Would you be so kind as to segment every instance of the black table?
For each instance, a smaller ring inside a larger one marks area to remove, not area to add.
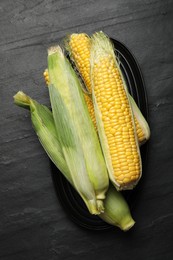
[[[172,159],[173,151],[173,76],[173,0],[149,0],[137,1],[133,0],[83,1],[55,1],[51,0],[35,1],[24,1],[0,0],[0,9],[0,111],[1,115],[0,128],[0,259],[4,260],[61,259],[116,259],[120,260],[133,259],[173,259],[173,163]],[[48,93],[42,77],[43,70],[47,65],[47,47],[60,41],[68,32],[85,32],[90,34],[98,30],[102,30],[112,37],[122,42],[130,49],[137,59],[142,70],[148,95],[150,124],[152,134],[149,147],[147,170],[141,181],[142,190],[136,206],[132,213],[136,223],[133,229],[126,233],[116,229],[104,233],[88,231],[77,226],[73,223],[63,210],[56,196],[51,176],[50,162],[37,139],[30,122],[29,113],[13,105],[13,96],[18,90],[22,90],[44,104],[49,105]]]

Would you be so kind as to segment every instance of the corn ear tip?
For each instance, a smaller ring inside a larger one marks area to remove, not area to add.
[[[22,91],[18,91],[13,97],[14,99],[14,104],[20,107],[22,107],[26,109],[30,109],[31,107],[32,104],[33,106],[33,100],[23,92]]]
[[[69,43],[70,43],[72,37],[76,35],[84,34],[87,36],[85,37],[91,38],[85,33],[73,33],[71,34],[67,34],[65,38],[63,40],[63,44],[66,51],[67,51],[70,58],[71,63],[80,81],[81,86],[83,91],[84,91],[84,93],[90,96],[91,96],[91,94],[87,88],[86,87],[84,83],[84,81],[80,73],[79,72],[78,68],[72,54],[72,51]]]
[[[90,38],[89,35],[83,32],[79,33],[77,33],[67,34],[65,38],[64,37],[63,41],[65,48],[69,53],[70,55],[71,53],[71,49],[69,44],[72,38],[75,36],[83,34],[88,38]]]
[[[77,33],[72,33],[71,35],[70,33],[66,35],[63,40],[63,45],[65,49],[68,53],[70,57],[70,58],[72,61],[73,62],[74,62],[72,58],[72,54],[70,44],[69,45],[72,36],[76,34]]]
[[[14,98],[14,102],[17,102],[19,100],[25,100],[25,102],[30,103],[30,99],[23,91],[19,91],[12,97]]]
[[[64,53],[63,52],[60,46],[59,45],[55,45],[48,48],[48,56],[58,52],[60,53]]]
[[[108,35],[107,35],[102,31],[98,31],[100,32],[95,32],[91,37],[91,60],[93,64],[93,60],[99,60],[99,58],[102,52],[106,55],[108,55],[114,59],[116,62],[115,55],[115,49],[114,45]]]
[[[18,91],[13,97],[15,102],[16,98],[17,99],[20,94],[20,93],[24,93],[22,91]]]
[[[68,34],[64,37],[63,42],[64,47],[69,53],[70,55],[71,53],[69,44],[71,37],[73,34],[69,34],[71,33]]]

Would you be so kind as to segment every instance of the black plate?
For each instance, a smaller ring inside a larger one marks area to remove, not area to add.
[[[91,215],[88,211],[84,203],[80,197],[74,189],[68,182],[55,166],[51,162],[52,176],[57,195],[60,202],[63,208],[67,213],[69,218],[78,225],[84,228],[92,230],[107,230],[112,228],[112,226],[106,223],[97,216]],[[148,109],[146,91],[143,79],[141,73],[140,69],[134,57],[128,49],[120,42],[116,40],[112,39],[115,47],[118,58],[120,62],[120,66],[130,93],[132,95],[143,114],[148,121]],[[131,191],[127,191],[123,192],[124,195],[128,202],[131,209],[135,207],[136,201],[139,197],[138,195],[139,189],[137,188],[139,183],[136,188]],[[141,153],[143,168],[143,175],[145,171],[147,153],[147,143],[141,147]]]

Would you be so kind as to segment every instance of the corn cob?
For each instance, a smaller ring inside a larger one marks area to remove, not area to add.
[[[52,161],[63,174],[70,183],[74,187],[70,172],[65,161],[59,140],[56,131],[54,120],[51,111],[47,107],[40,104],[22,92],[20,90],[14,97],[14,101],[17,106],[23,107],[30,110],[31,115],[31,119],[33,127],[42,145],[47,154]],[[110,186],[107,192],[106,197],[104,201],[105,208],[104,212],[99,215],[103,220],[110,224],[118,227],[125,231],[132,227],[135,223],[132,217],[128,206],[125,200],[122,195]]]
[[[71,59],[75,64],[85,84],[87,90],[91,95],[92,89],[91,89],[90,68],[90,60],[91,44],[91,40],[90,38],[87,34],[83,33],[79,33],[81,34],[72,34],[65,40],[65,44],[66,48],[69,52]],[[134,119],[135,119],[135,123],[138,139],[140,145],[146,142],[149,138],[149,132],[146,132],[146,129],[149,129],[148,125],[145,119],[141,113],[139,112],[137,117],[137,105],[135,106],[135,102],[133,99],[132,106],[132,111],[134,106],[135,108]],[[89,112],[95,127],[96,129],[96,122],[93,104],[91,98],[85,94],[85,99],[88,106]],[[132,98],[129,93],[130,99],[132,99]],[[143,131],[144,127],[145,129],[144,133]],[[142,123],[142,128],[141,126]]]
[[[55,124],[63,150],[64,157],[67,163],[75,186],[83,197],[89,190],[88,186],[90,186],[90,190],[93,188],[95,197],[96,197],[97,210],[94,214],[99,214],[103,209],[103,203],[109,182],[108,175],[99,141],[88,111],[86,104],[84,100],[81,86],[78,78],[64,54],[59,46],[53,47],[48,50],[48,67],[51,85],[49,87],[50,97]]]
[[[124,82],[117,62],[114,53],[113,47],[109,39],[101,32],[94,34],[92,38],[91,59],[91,69],[92,89],[92,93],[99,135],[108,170],[110,179],[117,189],[132,189],[138,182],[141,176],[142,167],[140,154],[133,115],[128,97],[127,89]]]

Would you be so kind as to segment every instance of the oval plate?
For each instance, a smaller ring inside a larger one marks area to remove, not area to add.
[[[68,182],[60,171],[51,163],[52,176],[56,193],[61,204],[66,213],[67,213],[69,218],[78,225],[84,228],[92,230],[108,230],[114,227],[106,223],[97,216],[91,215],[88,211],[84,203],[78,194],[74,189]],[[120,62],[120,66],[126,82],[129,92],[132,96],[146,119],[148,122],[148,110],[146,90],[142,76],[141,71],[134,57],[128,49],[120,42],[114,39],[111,39],[115,47],[117,57]],[[136,188],[131,191],[127,191],[123,192],[124,195],[131,209],[135,206],[136,200],[138,197],[138,189]],[[147,143],[141,147],[141,153],[143,169],[144,174],[146,164],[147,148]]]

